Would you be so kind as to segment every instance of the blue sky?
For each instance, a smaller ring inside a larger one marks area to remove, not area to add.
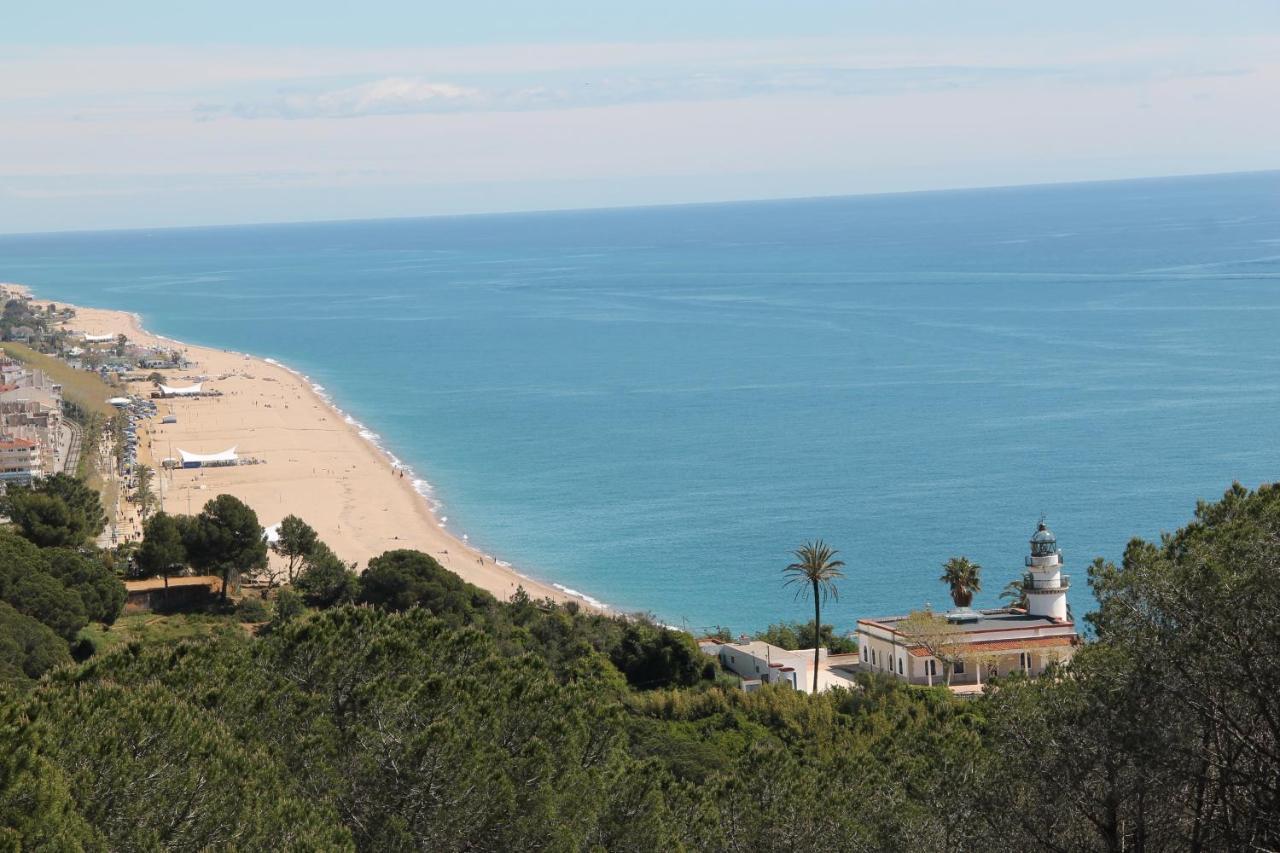
[[[1047,4],[1003,2],[722,2],[621,4],[560,0],[530,3],[259,2],[121,2],[46,2],[5,9],[0,52],[0,232],[392,216],[873,192],[1280,168],[1280,2],[1154,2]]]

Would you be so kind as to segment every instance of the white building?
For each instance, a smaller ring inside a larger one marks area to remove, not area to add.
[[[813,649],[801,650],[789,650],[761,641],[755,641],[721,644],[717,653],[722,667],[742,678],[744,688],[749,690],[761,684],[784,683],[802,692],[811,692],[813,682],[812,669],[814,658]],[[824,661],[828,653],[826,648],[819,650],[819,658]]]
[[[1053,534],[1042,521],[1030,541],[1031,553],[1026,557],[1023,587],[1028,607],[976,611],[965,608],[945,614],[946,628],[943,647],[933,646],[942,656],[955,662],[950,685],[980,685],[984,678],[1018,672],[1039,676],[1050,663],[1068,660],[1080,642],[1066,602],[1070,579],[1062,570],[1062,556]],[[886,673],[915,684],[937,684],[945,678],[945,665],[902,625],[910,617],[898,616],[859,620],[857,630],[860,657],[865,671]]]

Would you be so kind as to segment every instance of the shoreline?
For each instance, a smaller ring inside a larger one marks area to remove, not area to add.
[[[472,545],[466,535],[451,532],[429,482],[381,443],[381,436],[337,404],[324,386],[277,359],[189,343],[148,331],[138,313],[58,302],[76,310],[76,317],[63,327],[98,334],[125,332],[131,343],[161,345],[182,350],[193,365],[186,371],[162,371],[170,381],[191,373],[207,375],[212,390],[226,389],[222,397],[155,401],[177,417],[177,425],[160,425],[161,414],[140,424],[139,462],[155,468],[164,510],[172,513],[199,512],[192,495],[203,491],[199,504],[219,493],[233,494],[253,507],[265,528],[289,513],[300,516],[344,561],[366,565],[369,559],[393,548],[413,548],[432,555],[445,568],[505,601],[521,586],[531,598],[570,602],[600,612],[614,612],[606,604],[584,593],[528,576],[511,564]],[[229,446],[241,447],[265,464],[165,471],[158,462],[166,445],[219,443],[209,433],[218,434],[221,445],[192,448],[198,453]],[[134,507],[122,503],[118,528],[124,537],[141,534]],[[299,414],[288,403],[303,400],[318,417]],[[128,391],[146,397],[151,389],[147,383],[131,382]],[[6,284],[42,302],[47,301],[25,285]],[[298,464],[303,456],[313,465],[309,476]]]

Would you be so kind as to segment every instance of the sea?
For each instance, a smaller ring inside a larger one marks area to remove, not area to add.
[[[819,537],[838,549],[847,566],[823,618],[844,633],[861,618],[950,604],[939,575],[947,558],[964,555],[984,567],[976,606],[997,606],[1004,584],[1020,577],[1029,538],[1042,516],[1056,533],[1073,579],[1069,599],[1077,617],[1093,606],[1085,568],[1096,557],[1119,561],[1128,540],[1174,530],[1237,480],[1251,487],[1280,478],[1280,172],[1118,182],[724,204],[347,222],[0,236],[0,280],[25,283],[45,299],[137,311],[151,330],[180,340],[268,356],[306,374],[379,445],[407,466],[447,527],[523,572],[624,611],[643,611],[688,630],[755,631],[777,621],[811,619],[812,605],[782,585],[793,548]]]

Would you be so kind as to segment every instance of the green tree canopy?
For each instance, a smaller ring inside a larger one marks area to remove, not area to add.
[[[80,595],[50,573],[49,561],[46,553],[29,541],[6,530],[0,530],[0,601],[8,602],[17,611],[33,618],[47,626],[64,639],[69,640],[89,621]]]
[[[305,560],[313,553],[320,542],[316,531],[295,515],[290,514],[281,521],[279,528],[279,540],[271,547],[275,552],[286,559],[286,582],[291,583],[295,581],[298,570],[302,567]]]
[[[7,579],[0,597],[16,610],[33,618],[46,625],[65,640],[70,641],[89,621],[81,597],[74,591],[66,587],[61,581],[44,571],[29,571]]]
[[[11,684],[28,679],[36,679],[54,667],[72,662],[66,642],[41,622],[17,611],[7,603],[0,601],[0,684]]]
[[[110,849],[243,850],[351,850],[350,835],[329,811],[294,794],[278,763],[262,750],[240,743],[219,720],[158,685],[136,685],[126,688],[105,682],[80,685],[56,684],[37,690],[30,713],[59,735],[48,743],[47,755],[66,771],[77,810],[106,840]]]
[[[426,608],[438,616],[447,617],[457,625],[478,611],[488,608],[497,602],[490,594],[464,581],[457,575],[445,569],[431,556],[415,550],[402,549],[389,551],[371,560],[360,580],[360,601],[391,611],[402,611],[416,606]]]
[[[352,568],[335,555],[324,543],[318,543],[304,560],[301,572],[294,584],[308,606],[326,608],[341,604],[354,602],[360,594],[360,581]]]
[[[223,494],[210,500],[186,531],[188,538],[185,544],[188,558],[197,569],[217,574],[222,580],[221,596],[225,600],[228,586],[237,574],[260,569],[266,565],[267,547],[257,516],[251,508],[234,496]]]
[[[179,524],[173,517],[162,511],[149,518],[143,525],[144,539],[135,556],[135,561],[143,577],[163,576],[167,586],[168,578],[182,569],[187,560],[187,554]]]
[[[815,645],[826,648],[833,654],[851,653],[857,650],[857,642],[849,637],[837,636],[832,624],[822,624],[820,636],[815,642],[812,622],[783,622],[769,625],[765,631],[757,632],[755,638],[789,650],[813,648]],[[732,638],[726,635],[721,640],[727,641]]]
[[[114,573],[106,567],[97,554],[87,554],[63,548],[51,548],[44,551],[49,573],[78,594],[84,605],[86,617],[91,621],[110,625],[121,612],[126,596],[125,586]]]
[[[0,708],[0,849],[7,851],[103,851],[107,849],[101,837],[78,812],[65,772],[47,754],[52,737],[47,726],[31,720],[28,707],[10,701]]]
[[[3,509],[23,535],[40,546],[63,546],[76,547],[99,535],[105,527],[106,521],[98,493],[79,479],[63,473],[40,479],[32,488],[12,486],[3,499]]]
[[[691,686],[700,680],[707,661],[689,634],[633,619],[626,625],[621,643],[611,652],[610,659],[632,686],[649,689],[676,686]]]

